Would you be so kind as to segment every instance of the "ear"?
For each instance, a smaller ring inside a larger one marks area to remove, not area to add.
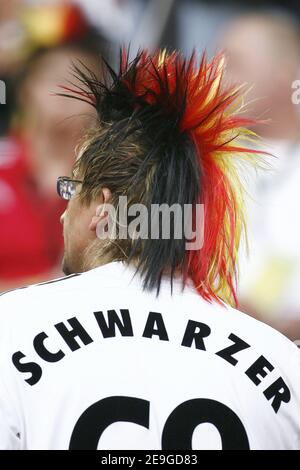
[[[111,200],[111,191],[107,188],[102,188],[100,193],[99,196],[98,202],[100,202],[100,204],[95,204],[94,214],[90,223],[89,228],[90,231],[96,232],[97,227],[100,223],[104,225],[108,224],[107,223],[107,219],[108,217],[106,208],[107,204],[109,204]]]

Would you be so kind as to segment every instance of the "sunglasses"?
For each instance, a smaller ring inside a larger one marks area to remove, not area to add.
[[[66,200],[70,200],[75,194],[77,185],[83,182],[82,180],[76,180],[69,177],[64,176],[60,176],[57,180],[57,192],[60,197]]]

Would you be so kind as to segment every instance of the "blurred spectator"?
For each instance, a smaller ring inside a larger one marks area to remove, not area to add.
[[[18,19],[18,13],[20,10],[22,4],[21,0],[12,0],[10,1],[0,2],[0,65],[1,77],[5,76],[14,71],[15,67],[19,62],[20,51],[22,43],[24,39],[24,31]]]
[[[292,101],[292,84],[300,75],[300,37],[298,24],[289,16],[272,13],[246,14],[234,21],[228,28],[222,38],[221,44],[225,48],[228,59],[228,77],[235,82],[246,82],[253,87],[247,97],[250,102],[248,115],[257,118],[271,118],[266,124],[257,126],[254,130],[265,139],[267,150],[277,157],[269,158],[273,169],[259,174],[255,181],[255,187],[250,191],[253,201],[249,209],[249,258],[241,263],[240,298],[244,310],[271,324],[293,339],[300,339],[300,130],[299,111]]]
[[[100,30],[103,35],[112,41],[125,42],[129,42],[134,34],[136,27],[139,23],[141,12],[143,11],[145,0],[74,0],[85,12],[91,24],[95,27]]]
[[[49,278],[60,274],[60,261],[63,247],[62,232],[58,219],[65,206],[56,195],[55,189],[56,179],[59,175],[69,175],[73,164],[75,147],[93,118],[93,112],[90,106],[80,101],[67,99],[54,94],[60,91],[59,85],[67,85],[71,80],[74,84],[77,80],[72,74],[72,64],[82,62],[91,69],[99,72],[99,52],[102,44],[89,28],[78,9],[58,12],[53,9],[51,15],[45,15],[45,11],[39,7],[39,15],[36,9],[25,11],[25,22],[30,39],[25,46],[26,64],[19,68],[19,77],[16,81],[16,107],[13,125],[9,134],[0,141],[0,291],[9,288]],[[41,22],[45,27],[40,30]],[[52,26],[47,23],[47,16],[50,22]]]
[[[100,30],[101,34],[114,44],[130,44],[130,54],[133,59],[139,48],[146,48],[153,51],[163,42],[165,46],[175,46],[172,40],[175,27],[169,28],[172,18],[172,13],[176,6],[176,0],[87,0],[73,0],[84,9],[91,23]],[[117,60],[119,56],[118,51],[116,51]]]
[[[0,1],[0,78],[5,82],[6,90],[6,104],[0,106],[0,136],[6,133],[8,129],[11,115],[14,105],[11,80],[18,69],[21,60],[20,53],[24,38],[23,30],[18,19],[18,12],[21,4],[21,0],[13,0],[9,2]]]

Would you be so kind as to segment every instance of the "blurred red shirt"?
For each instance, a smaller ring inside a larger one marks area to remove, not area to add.
[[[26,153],[26,145],[21,139],[14,136],[0,140],[0,284],[20,279],[20,282],[31,277],[45,277],[58,263],[62,253],[63,247],[62,226],[58,220],[65,208],[65,201],[53,197],[50,202],[39,194],[28,169]]]

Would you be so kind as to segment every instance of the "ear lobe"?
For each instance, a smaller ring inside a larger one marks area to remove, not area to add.
[[[104,202],[96,207],[95,215],[93,216],[89,226],[89,230],[95,232],[96,232],[97,228],[100,224],[102,225],[104,229],[107,224],[108,214],[107,210],[106,209],[106,205],[111,203],[110,202],[112,197],[111,192],[109,188],[102,188],[101,191],[101,201],[103,201]]]
[[[96,217],[101,217],[103,213],[104,205],[105,204],[100,204],[102,205],[98,205],[96,208]]]
[[[96,231],[97,224],[99,223],[99,218],[95,216],[93,216],[91,221],[89,225],[89,230],[92,231]]]
[[[93,216],[89,226],[89,230],[94,231],[96,231],[98,224],[103,223],[107,223],[107,211],[105,211],[105,204],[100,204],[102,205],[97,206],[96,210],[96,214]]]

